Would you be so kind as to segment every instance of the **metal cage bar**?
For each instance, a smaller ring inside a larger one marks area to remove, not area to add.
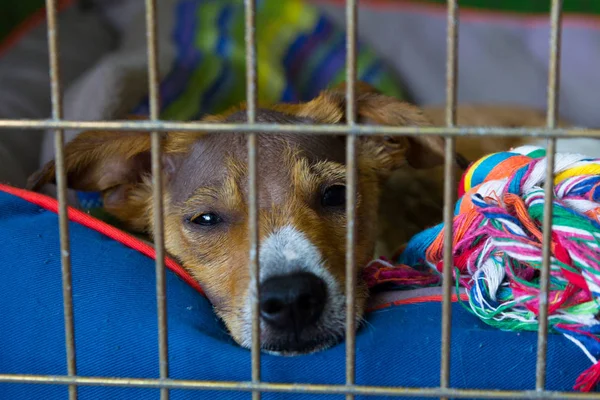
[[[540,279],[539,309],[538,320],[539,321],[536,370],[536,391],[544,390],[546,379],[548,320],[548,298],[551,262],[551,247],[552,234],[554,173],[556,146],[556,138],[548,138],[546,157],[547,165],[544,187],[543,230],[542,246],[542,267]],[[550,23],[551,29],[548,83],[547,112],[547,128],[555,128],[557,124],[558,94],[558,86],[560,77],[561,21],[562,0],[552,0]]]
[[[67,185],[64,146],[64,129],[56,128],[54,136],[57,194],[59,205],[58,213],[59,223],[61,259],[63,306],[65,329],[67,369],[68,376],[73,376],[77,375],[76,366],[75,336],[74,329],[72,283],[70,248],[69,226],[67,202]],[[59,121],[63,118],[62,97],[62,91],[59,54],[57,12],[56,0],[46,0],[47,26],[47,31],[49,58],[49,65],[52,113],[53,121]],[[74,383],[69,388],[69,400],[77,400],[77,387]]]
[[[21,129],[28,130],[51,129],[103,130],[108,131],[178,131],[185,132],[202,131],[208,133],[217,133],[224,132],[278,134],[285,133],[300,134],[337,135],[380,136],[421,136],[425,135],[455,137],[464,136],[483,137],[520,137],[525,136],[543,138],[600,138],[600,129],[576,128],[547,128],[543,127],[527,128],[486,127],[470,126],[449,128],[445,127],[387,126],[354,125],[350,134],[347,126],[341,125],[307,124],[297,125],[269,123],[256,123],[251,125],[246,123],[216,123],[194,122],[156,121],[109,121],[41,120],[31,119],[17,120],[5,119],[0,121],[0,129]]]
[[[356,210],[357,176],[356,165],[356,136],[350,133],[346,138],[346,219],[347,223],[346,230],[346,325],[345,335],[346,339],[346,386],[355,385],[356,333],[356,321],[355,317],[356,311],[356,274],[354,250],[356,226],[355,228]],[[357,0],[346,0],[346,120],[348,131],[352,133],[352,129],[356,124],[357,115],[356,104],[356,44],[357,22]],[[346,400],[354,400],[354,394],[346,393]]]
[[[451,300],[453,277],[453,256],[452,252],[453,236],[453,224],[455,196],[455,162],[454,158],[455,148],[455,137],[445,137],[444,170],[444,206],[443,210],[444,228],[443,280],[442,285],[443,298],[442,309],[441,354],[440,375],[440,388],[445,389],[450,388],[450,360],[452,305]],[[449,0],[447,10],[447,47],[446,86],[446,126],[450,128],[455,127],[456,123],[457,77],[458,22],[458,7],[457,0]]]
[[[260,275],[259,252],[258,202],[257,147],[257,132],[251,132],[248,136],[248,172],[249,194],[249,247],[250,289],[252,293],[251,316],[252,322],[251,333],[251,378],[253,384],[259,384],[261,379],[261,372],[259,302],[260,291],[259,280]],[[245,13],[246,91],[247,122],[251,127],[256,121],[257,95],[257,68],[255,34],[255,0],[245,0]],[[260,390],[253,390],[252,395],[253,400],[258,400],[262,397]]]
[[[188,380],[100,377],[33,375],[6,375],[0,374],[0,382],[39,384],[58,384],[63,385],[76,384],[82,386],[104,386],[119,387],[160,388],[165,387],[173,389],[234,391],[259,391],[263,392],[332,394],[343,395],[348,394],[366,396],[387,396],[410,397],[415,396],[461,398],[504,399],[598,399],[598,393],[591,393],[525,390],[526,391],[463,389],[445,389],[437,387],[429,388],[395,387],[356,385],[349,386],[345,385],[304,384],[292,383],[258,383],[233,381],[204,381]]]
[[[198,122],[168,122],[159,120],[160,108],[157,33],[156,0],[146,0],[146,11],[150,121],[71,121],[63,119],[60,73],[56,0],[46,0],[52,109],[52,118],[44,120],[0,120],[0,128],[33,129],[55,129],[56,174],[59,209],[59,220],[67,362],[68,375],[58,376],[15,374],[0,374],[0,382],[69,385],[69,399],[77,399],[77,386],[110,386],[152,388],[161,389],[161,399],[168,399],[170,389],[249,391],[259,400],[261,392],[345,394],[351,400],[355,395],[478,398],[597,399],[596,393],[558,392],[545,390],[546,354],[548,327],[548,296],[551,258],[550,241],[552,222],[553,172],[557,138],[572,137],[600,137],[600,129],[557,128],[562,0],[552,0],[547,115],[547,128],[456,127],[456,82],[458,30],[458,0],[448,0],[446,127],[361,126],[356,123],[356,62],[357,0],[346,0],[347,48],[346,125],[297,125],[256,123],[257,89],[255,27],[255,0],[245,0],[247,124],[217,124]],[[543,262],[541,278],[539,327],[535,390],[521,391],[454,389],[450,388],[450,356],[452,257],[452,207],[455,195],[453,154],[456,136],[548,137],[547,160],[543,230]],[[378,135],[433,135],[445,137],[444,223],[445,227],[442,338],[440,386],[431,388],[365,386],[355,384],[355,299],[356,271],[354,253],[356,206],[356,137]],[[258,317],[259,273],[257,138],[257,133],[333,134],[346,136],[347,185],[346,290],[346,385],[332,385],[272,383],[260,382],[260,322]],[[175,380],[168,378],[168,342],[164,255],[164,216],[162,192],[161,151],[162,132],[171,131],[235,132],[248,135],[249,224],[250,247],[249,252],[250,275],[254,301],[252,307],[252,378],[250,382]],[[94,377],[77,376],[76,369],[68,221],[67,215],[64,129],[135,130],[149,132],[151,137],[156,259],[156,282],[159,343],[159,379]]]
[[[164,225],[162,154],[162,132],[151,131],[151,163],[152,177],[154,233],[153,237],[155,250],[156,288],[158,331],[159,361],[159,373],[160,379],[167,379],[169,374],[168,349],[168,335],[166,303],[166,283]],[[150,121],[158,121],[160,116],[159,69],[158,59],[157,24],[157,5],[156,0],[146,0],[146,30],[148,65],[148,81],[150,117]],[[160,400],[169,400],[168,388],[161,388]]]

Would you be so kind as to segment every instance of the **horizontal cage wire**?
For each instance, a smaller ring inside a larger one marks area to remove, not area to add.
[[[553,168],[547,168],[543,228],[543,264],[541,280],[540,311],[535,390],[527,391],[456,389],[450,388],[451,279],[443,279],[442,344],[439,387],[423,388],[367,386],[355,384],[355,322],[353,316],[355,300],[355,283],[353,245],[355,241],[355,196],[347,196],[346,301],[346,385],[266,383],[261,381],[258,297],[259,285],[257,198],[257,133],[338,134],[345,135],[347,142],[347,184],[349,194],[356,191],[356,137],[370,135],[432,135],[445,137],[444,194],[444,225],[445,229],[444,276],[451,276],[452,252],[452,225],[454,197],[454,165],[452,158],[457,136],[524,136],[548,138],[548,164],[554,165],[557,138],[572,137],[600,137],[600,129],[557,128],[558,89],[560,57],[561,17],[561,0],[552,0],[547,113],[546,128],[456,127],[458,16],[458,0],[448,0],[447,12],[446,127],[418,127],[362,126],[357,124],[355,103],[357,12],[357,0],[346,0],[346,40],[347,48],[346,71],[347,123],[343,125],[292,125],[256,123],[257,92],[255,25],[255,0],[245,0],[247,123],[229,124],[160,121],[156,0],[146,0],[146,17],[150,112],[150,121],[71,121],[63,119],[61,86],[58,53],[56,0],[46,0],[48,44],[50,67],[52,118],[48,120],[0,120],[0,128],[35,129],[54,129],[59,219],[67,362],[67,376],[55,376],[16,374],[0,374],[0,383],[17,383],[69,385],[69,400],[77,399],[77,386],[104,386],[153,388],[161,390],[161,399],[167,400],[171,389],[241,391],[252,392],[253,399],[260,399],[261,392],[341,394],[352,400],[356,395],[391,396],[420,396],[446,398],[588,399],[598,397],[592,393],[546,391],[546,353],[548,329],[548,299],[550,252],[550,228],[552,224]],[[252,288],[255,294],[252,309],[251,382],[237,382],[169,379],[165,277],[164,218],[160,169],[162,133],[171,130],[183,131],[232,132],[248,135],[250,207],[249,235],[250,239],[249,263]],[[136,130],[149,132],[151,136],[152,169],[156,259],[156,285],[159,349],[159,379],[87,377],[77,375],[74,335],[73,302],[71,290],[71,266],[66,194],[66,178],[64,160],[64,129],[100,129],[118,131]]]
[[[453,137],[463,136],[478,137],[522,137],[561,138],[600,138],[600,129],[576,128],[549,128],[545,127],[525,128],[481,127],[458,126],[452,127],[375,126],[355,124],[351,127],[340,125],[331,125],[309,124],[297,125],[270,123],[216,123],[194,122],[156,121],[90,121],[25,119],[13,120],[5,119],[0,121],[0,130],[9,128],[27,130],[50,129],[66,129],[120,131],[129,131],[133,130],[150,132],[155,131],[166,131],[220,133],[230,133],[245,134],[252,133],[277,134],[281,133],[323,135],[387,136],[424,136],[422,135]]]

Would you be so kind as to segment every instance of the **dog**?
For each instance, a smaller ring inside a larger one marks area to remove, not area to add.
[[[344,136],[277,134],[258,134],[258,179],[260,291],[260,339],[263,352],[289,355],[309,353],[329,347],[343,339],[345,318],[346,185],[346,143]],[[248,176],[246,136],[234,133],[169,132],[164,135],[162,160],[166,248],[200,284],[236,342],[245,347],[251,344],[251,296],[248,262]],[[400,244],[417,231],[441,221],[441,166],[444,158],[443,138],[424,135],[409,137],[362,136],[357,139],[357,185],[356,200],[356,241],[354,249],[357,281],[355,318],[359,324],[369,295],[360,271],[375,255],[377,245],[382,253]],[[154,227],[149,134],[141,132],[92,131],[80,134],[64,148],[68,187],[76,190],[102,192],[105,210],[123,222],[128,229],[153,235]],[[429,126],[439,124],[440,110],[424,111],[416,106],[381,94],[365,84],[358,84],[356,96],[357,122],[361,124],[404,126]],[[257,109],[256,121],[260,123],[302,124],[339,124],[345,122],[346,99],[344,85],[323,92],[312,101],[298,104],[281,104]],[[473,159],[493,150],[492,141],[458,139],[458,149]],[[51,161],[29,178],[28,188],[36,191],[55,180],[55,163]],[[220,115],[205,117],[204,122],[239,123],[247,121],[243,104]],[[502,149],[523,143],[522,139],[502,139],[496,148]],[[466,166],[456,155],[457,175]],[[527,125],[528,115],[523,115],[518,125]]]

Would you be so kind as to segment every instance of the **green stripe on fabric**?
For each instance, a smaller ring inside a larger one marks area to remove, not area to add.
[[[358,52],[356,62],[356,67],[357,73],[360,79],[360,73],[367,69],[368,67],[372,65],[374,61],[374,57],[369,53],[365,51],[361,51],[363,52]],[[332,85],[336,85],[346,80],[346,72],[345,68],[339,70],[335,77],[333,78]]]
[[[461,8],[470,8],[483,10],[496,11],[526,13],[550,13],[550,0],[461,0],[460,3]],[[563,5],[563,12],[567,13],[588,14],[593,14],[600,15],[600,1],[596,0],[564,0]],[[446,4],[448,0],[419,0],[423,3],[429,3]]]
[[[261,13],[261,18],[265,19],[265,23],[260,25],[257,30],[257,47],[259,67],[258,83],[260,87],[266,89],[259,96],[259,103],[271,103],[279,101],[287,84],[287,77],[282,62],[289,47],[300,35],[310,34],[318,22],[318,15],[315,9],[306,7],[302,1],[280,1],[278,2],[264,2],[265,6]]]
[[[399,84],[394,81],[386,68],[383,67],[374,75],[372,85],[373,86],[384,94],[390,96],[400,99],[404,99],[406,97]],[[368,49],[362,48],[357,55],[357,68],[358,78],[375,63],[378,61],[377,57],[370,51]],[[334,78],[330,86],[338,85],[346,80],[346,71],[345,68],[339,71]]]
[[[386,73],[378,73],[372,85],[385,94],[394,97],[398,99],[405,99],[406,101],[407,96],[400,85],[396,82],[390,74]]]
[[[208,2],[202,2],[200,7],[198,7],[197,14],[199,28],[196,33],[195,45],[200,49],[203,54],[203,58],[200,65],[194,72],[188,85],[186,90],[163,113],[162,118],[169,119],[177,119],[188,120],[197,115],[199,108],[198,99],[197,97],[199,92],[205,92],[216,77],[219,71],[219,61],[213,54],[213,50],[217,42],[218,36],[218,27],[216,26],[219,14],[223,8],[223,4]]]

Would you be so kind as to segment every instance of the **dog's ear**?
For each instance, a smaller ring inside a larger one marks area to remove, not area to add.
[[[407,163],[416,168],[429,168],[442,164],[444,157],[444,139],[437,136],[424,135],[407,137],[399,136],[375,136],[363,137],[361,141],[369,148],[373,149],[380,161],[381,168],[391,171],[400,167]],[[380,93],[378,90],[363,82],[356,82],[356,103],[357,123],[367,125],[410,126],[432,126],[431,121],[424,114],[420,108],[414,105]],[[346,83],[342,84],[326,92],[328,96],[336,98],[345,112],[346,100]]]
[[[397,136],[362,136],[360,140],[360,150],[362,155],[373,160],[379,171],[383,176],[407,164],[415,168],[430,168],[443,164],[445,151],[445,145],[443,137],[428,135],[407,137]],[[419,107],[383,94],[373,87],[363,82],[357,81],[355,88],[357,123],[365,125],[412,126],[433,126],[432,120]],[[346,82],[324,91],[316,98],[306,103],[294,104],[281,104],[272,108],[278,111],[291,114],[324,124],[346,123]],[[462,171],[468,167],[469,161],[457,152],[453,159]]]
[[[141,183],[145,177],[151,175],[151,157],[150,152],[151,142],[149,133],[141,132],[88,131],[79,135],[64,147],[64,158],[67,184],[68,188],[84,191],[102,192],[106,209],[122,206],[131,190]],[[54,160],[49,162],[41,169],[29,177],[27,186],[28,190],[39,190],[43,185],[55,183],[56,166]],[[172,159],[168,156],[164,156],[163,169],[168,174],[173,168]]]
[[[406,137],[398,136],[361,136],[361,150],[365,156],[374,157],[380,171],[384,173],[393,171],[407,163],[416,168],[428,168],[442,164],[444,155],[444,140],[440,137],[427,135]],[[431,122],[423,113],[421,109],[413,105],[382,94],[378,90],[363,82],[356,82],[356,101],[357,123],[364,124],[399,126],[432,126]],[[333,88],[323,91],[318,97],[306,103],[298,104],[284,104],[274,107],[275,110],[311,119],[319,123],[329,124],[342,123],[346,121],[346,85],[343,83]]]

